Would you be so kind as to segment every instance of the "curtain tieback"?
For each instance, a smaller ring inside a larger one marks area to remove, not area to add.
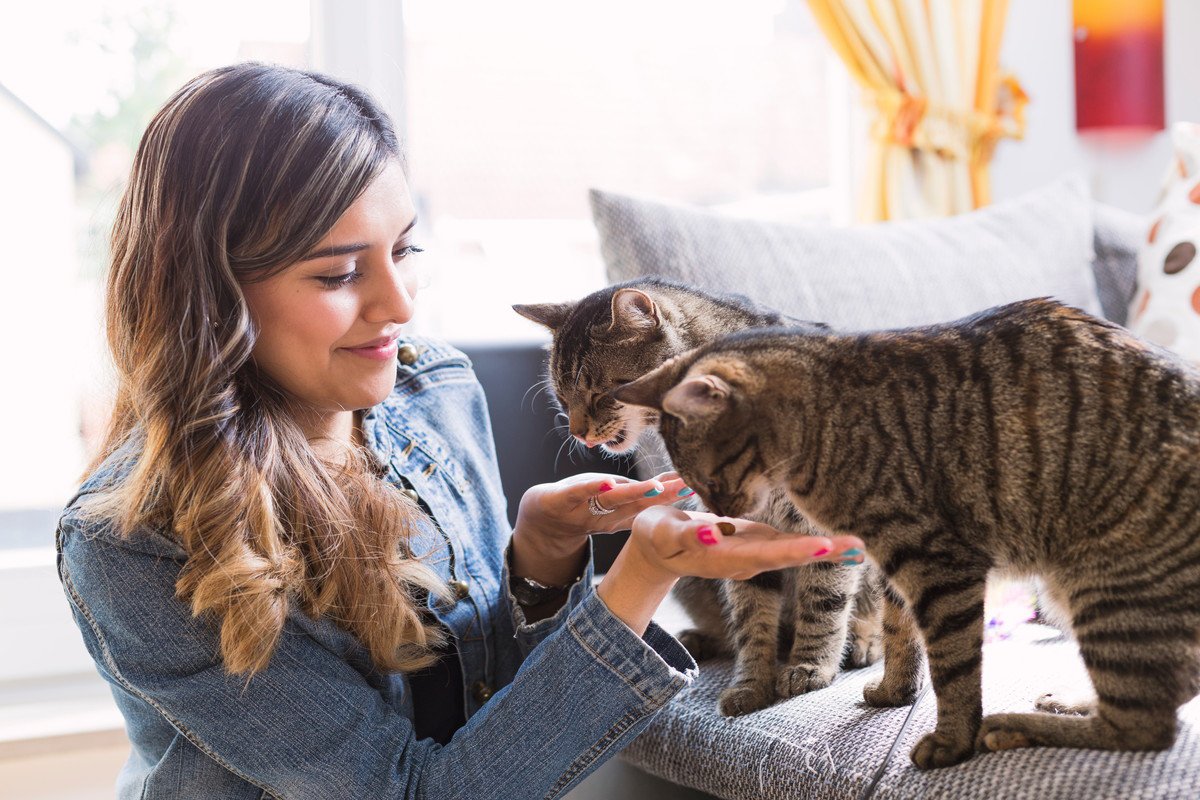
[[[912,95],[892,88],[867,90],[869,104],[875,105],[877,113],[872,129],[872,136],[881,143],[933,152],[945,158],[969,158],[976,162],[989,160],[998,140],[1005,137],[1022,139],[1025,129],[1025,107],[1029,99],[1014,75],[1008,74],[1002,77],[995,112],[989,113],[973,109],[967,110],[930,103],[928,98]],[[964,147],[964,132],[967,140]]]

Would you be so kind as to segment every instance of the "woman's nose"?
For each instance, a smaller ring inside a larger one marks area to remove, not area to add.
[[[376,270],[381,279],[376,281],[369,299],[371,321],[381,321],[390,320],[402,324],[409,321],[415,312],[416,281],[412,268],[403,263],[393,263],[389,260],[384,269]]]

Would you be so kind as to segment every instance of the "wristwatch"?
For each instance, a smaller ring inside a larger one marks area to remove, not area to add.
[[[562,585],[547,585],[528,577],[509,576],[509,588],[511,593],[521,607],[531,607],[538,606],[563,597],[569,590],[572,584]]]

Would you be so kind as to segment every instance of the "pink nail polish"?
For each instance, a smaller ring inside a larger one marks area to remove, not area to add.
[[[706,545],[713,545],[717,544],[717,539],[712,528],[708,526],[704,526],[697,530],[697,537],[700,542]]]
[[[811,557],[820,557],[825,555],[830,552],[830,548],[821,548],[813,553]]]
[[[601,484],[598,490],[601,493],[610,491],[615,487],[606,482]]]

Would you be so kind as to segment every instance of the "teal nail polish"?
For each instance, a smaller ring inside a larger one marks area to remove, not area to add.
[[[856,566],[862,563],[858,561],[853,559],[842,560],[841,565],[844,566]]]
[[[684,487],[677,492],[677,496],[684,497],[694,494],[694,490],[689,487]]]
[[[863,554],[858,548],[853,548],[843,551],[842,555],[848,557],[853,557],[858,556]]]
[[[662,493],[663,489],[653,488],[644,494],[645,497],[655,497]]]

